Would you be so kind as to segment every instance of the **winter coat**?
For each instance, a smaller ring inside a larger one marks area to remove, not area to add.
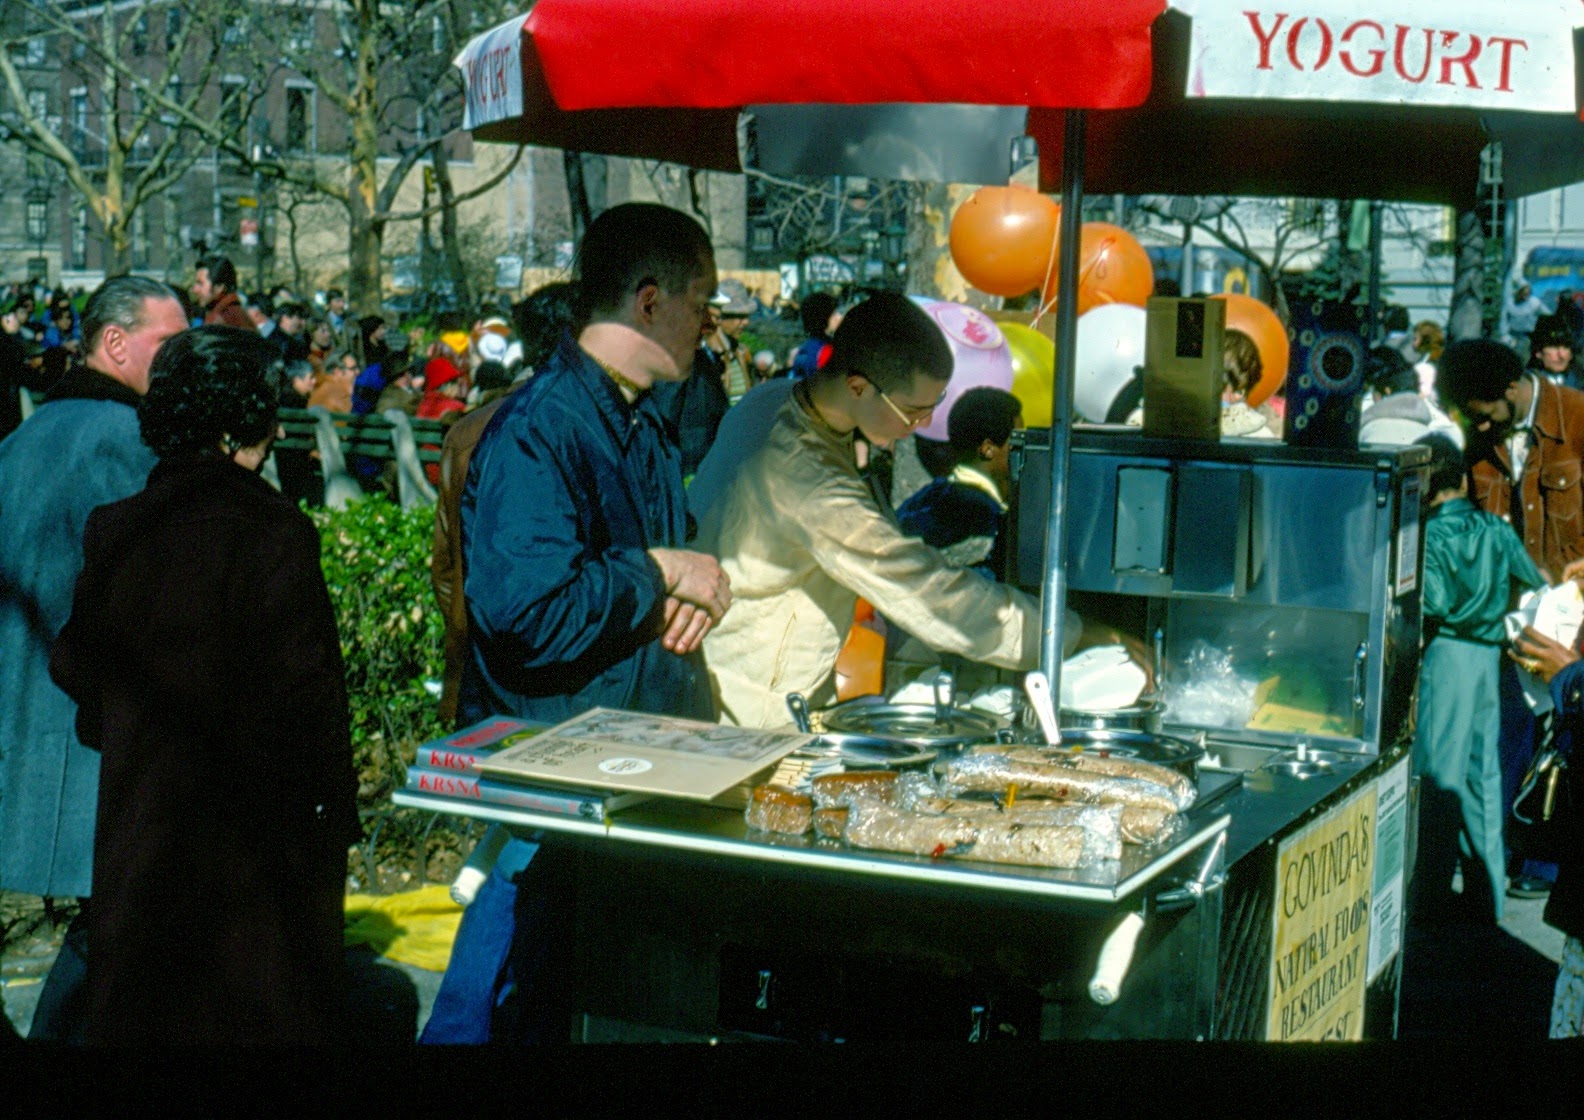
[[[1468,453],[1473,481],[1471,496],[1481,508],[1505,518],[1517,528],[1531,557],[1555,579],[1559,579],[1567,562],[1584,556],[1584,448],[1584,392],[1556,386],[1544,378],[1535,378],[1533,383],[1539,396],[1529,450],[1515,498],[1508,448],[1504,439],[1493,439],[1477,431],[1471,434]]]
[[[1559,714],[1559,741],[1568,755],[1568,765],[1559,781],[1569,784],[1563,794],[1570,802],[1572,826],[1566,849],[1557,861],[1558,874],[1543,914],[1545,922],[1573,938],[1584,939],[1584,815],[1580,811],[1584,806],[1584,757],[1576,748],[1577,741],[1584,733],[1584,661],[1578,661],[1564,668],[1552,681],[1551,695]]]
[[[465,724],[495,713],[559,722],[598,705],[709,719],[707,683],[699,656],[670,654],[659,642],[666,591],[659,567],[646,550],[685,547],[688,531],[679,453],[648,393],[629,405],[613,381],[567,336],[547,366],[503,402],[474,450],[462,496],[460,516],[470,648],[461,683],[458,719]]]
[[[308,518],[258,476],[215,453],[161,460],[141,493],[93,512],[84,535],[85,563],[68,621],[53,650],[51,674],[78,701],[78,735],[102,755],[89,927],[88,1038],[102,1044],[301,1044],[336,1040],[342,966],[341,929],[348,847],[359,835],[344,672],[333,612],[321,571],[319,535]]]
[[[83,558],[82,535],[91,510],[140,491],[156,459],[140,439],[134,392],[108,377],[78,366],[57,384],[49,401],[0,444],[0,888],[43,896],[86,897],[90,891],[95,804],[98,790],[99,756],[79,743],[74,727],[76,704],[48,678],[49,647],[65,623]]]

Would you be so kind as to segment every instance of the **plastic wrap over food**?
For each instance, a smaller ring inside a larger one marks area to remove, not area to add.
[[[849,812],[846,806],[841,807],[815,808],[813,815],[814,830],[820,838],[839,840],[844,837]]]
[[[1089,803],[1116,803],[1172,813],[1177,810],[1177,803],[1170,790],[1152,781],[1099,774],[1060,764],[1018,760],[1003,754],[970,754],[946,763],[941,772],[941,789],[946,796],[958,796],[967,792],[988,792],[1005,795],[1014,786],[1018,797],[1033,796]]]
[[[1045,751],[1024,748],[1007,750],[1004,755],[1014,761],[1050,765],[1064,765],[1106,776],[1135,779],[1154,783],[1166,789],[1173,799],[1175,810],[1181,812],[1191,808],[1197,797],[1196,784],[1181,772],[1158,764],[1119,755],[1108,755],[1100,751],[1051,749]]]
[[[1235,668],[1231,652],[1220,649],[1198,638],[1191,645],[1180,669],[1169,675],[1163,699],[1173,723],[1209,727],[1241,728],[1247,726],[1254,713],[1258,679],[1239,674]]]
[[[844,807],[852,797],[859,796],[885,801],[891,800],[893,790],[898,780],[898,773],[894,771],[872,771],[860,770],[816,776],[811,782],[811,792],[814,807],[818,809]]]
[[[744,812],[745,820],[750,829],[784,834],[799,835],[806,833],[813,825],[814,804],[811,797],[783,787],[768,784],[754,787]]]
[[[967,798],[918,797],[912,806],[919,812],[964,815],[996,813],[1027,824],[1067,825],[1076,824],[1104,832],[1116,830],[1123,842],[1136,845],[1158,844],[1172,839],[1181,828],[1181,819],[1178,815],[1161,810],[1122,805],[1090,805],[1037,798],[1016,801],[1011,807],[998,802]]]
[[[1122,805],[1088,805],[1039,799],[1007,806],[995,801],[961,798],[919,798],[914,807],[915,811],[928,815],[945,815],[980,818],[1030,825],[1085,828],[1108,838],[1125,839],[1121,827],[1121,819],[1124,809]]]
[[[1028,866],[1073,869],[1090,868],[1121,857],[1121,844],[1116,835],[1106,836],[1079,826],[1028,825],[1015,820],[977,816],[930,815],[902,810],[878,801],[854,799],[849,807],[845,837],[850,846],[936,858],[954,858]]]
[[[941,792],[934,778],[927,772],[914,770],[900,772],[891,797],[892,803],[901,808],[912,808],[919,799],[940,797]]]

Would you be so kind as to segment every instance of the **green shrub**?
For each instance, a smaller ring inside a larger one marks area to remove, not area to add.
[[[403,779],[404,764],[412,759],[417,745],[444,732],[437,714],[438,700],[428,684],[442,679],[444,624],[428,577],[434,519],[433,506],[404,510],[382,497],[369,497],[339,511],[308,509],[321,534],[323,570],[337,621],[347,678],[354,757],[360,776],[360,798],[377,798]]]

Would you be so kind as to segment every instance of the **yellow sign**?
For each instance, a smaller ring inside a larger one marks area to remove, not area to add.
[[[1278,847],[1267,1038],[1280,1041],[1362,1038],[1373,878],[1375,822],[1377,797],[1373,783],[1283,841]]]

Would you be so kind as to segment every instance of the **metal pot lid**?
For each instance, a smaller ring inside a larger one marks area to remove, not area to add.
[[[1074,749],[1136,759],[1178,769],[1190,768],[1202,758],[1205,752],[1203,746],[1189,740],[1151,732],[1117,728],[1063,728],[1061,746],[1052,749],[1058,752],[1069,752]]]
[[[1065,707],[1061,708],[1059,714],[1061,718],[1087,719],[1101,717],[1133,717],[1163,712],[1165,705],[1160,699],[1142,697],[1134,703],[1120,708],[1085,708]]]
[[[924,749],[949,747],[994,740],[999,732],[1008,726],[1006,720],[992,714],[971,709],[943,708],[927,704],[900,704],[853,701],[822,712],[821,722],[825,731],[893,741]]]

